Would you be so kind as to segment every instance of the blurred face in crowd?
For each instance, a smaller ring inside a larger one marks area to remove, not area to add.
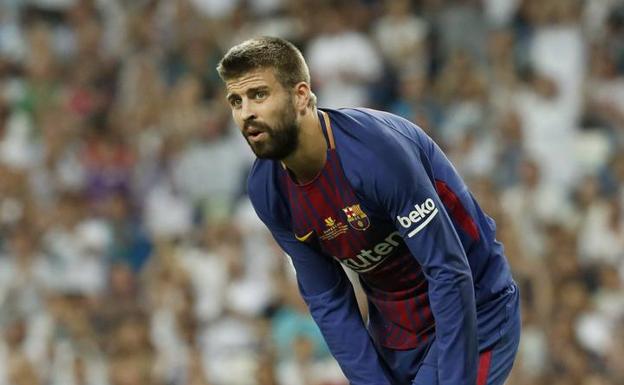
[[[297,114],[291,90],[286,89],[277,79],[274,70],[270,68],[264,68],[251,71],[226,82],[227,98],[232,110],[233,117],[251,148],[258,158],[281,160],[289,156],[297,149],[300,128],[297,119]]]

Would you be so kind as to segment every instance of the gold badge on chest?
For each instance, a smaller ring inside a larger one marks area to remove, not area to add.
[[[347,225],[342,222],[337,220],[330,216],[324,219],[325,224],[325,228],[320,237],[320,239],[326,241],[331,240],[349,231]]]

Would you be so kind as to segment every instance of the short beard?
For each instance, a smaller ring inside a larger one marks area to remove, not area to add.
[[[280,120],[273,128],[263,123],[252,121],[247,124],[256,128],[260,129],[268,134],[268,139],[262,143],[254,143],[248,142],[252,150],[257,157],[261,159],[282,160],[286,158],[296,151],[299,145],[299,137],[300,127],[296,120],[296,112],[292,106],[292,98],[289,98],[280,115]]]

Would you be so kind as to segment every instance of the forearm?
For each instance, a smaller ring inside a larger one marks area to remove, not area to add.
[[[476,315],[473,286],[471,276],[459,275],[451,281],[439,281],[430,286],[430,298],[432,310],[436,323],[436,342],[438,346],[438,377],[440,385],[474,385],[476,381],[478,358],[478,349],[476,323]]]
[[[327,292],[312,296],[303,295],[305,300],[331,351],[352,385],[391,385],[384,371],[382,362],[365,327],[361,317],[352,287],[347,278],[343,275],[337,285]]]

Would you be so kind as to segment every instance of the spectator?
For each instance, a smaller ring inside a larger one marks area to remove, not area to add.
[[[334,361],[329,360],[306,313],[300,311],[291,268],[257,219],[244,193],[244,181],[252,160],[232,125],[214,67],[224,48],[252,34],[282,35],[296,41],[307,55],[320,107],[367,105],[389,109],[419,124],[444,148],[499,226],[497,236],[504,241],[523,300],[523,338],[509,385],[612,385],[624,383],[622,356],[624,264],[624,69],[623,6],[621,0],[548,0],[296,1],[150,0],[129,2],[92,0],[0,1],[0,370],[0,385],[293,385],[347,385]]]

